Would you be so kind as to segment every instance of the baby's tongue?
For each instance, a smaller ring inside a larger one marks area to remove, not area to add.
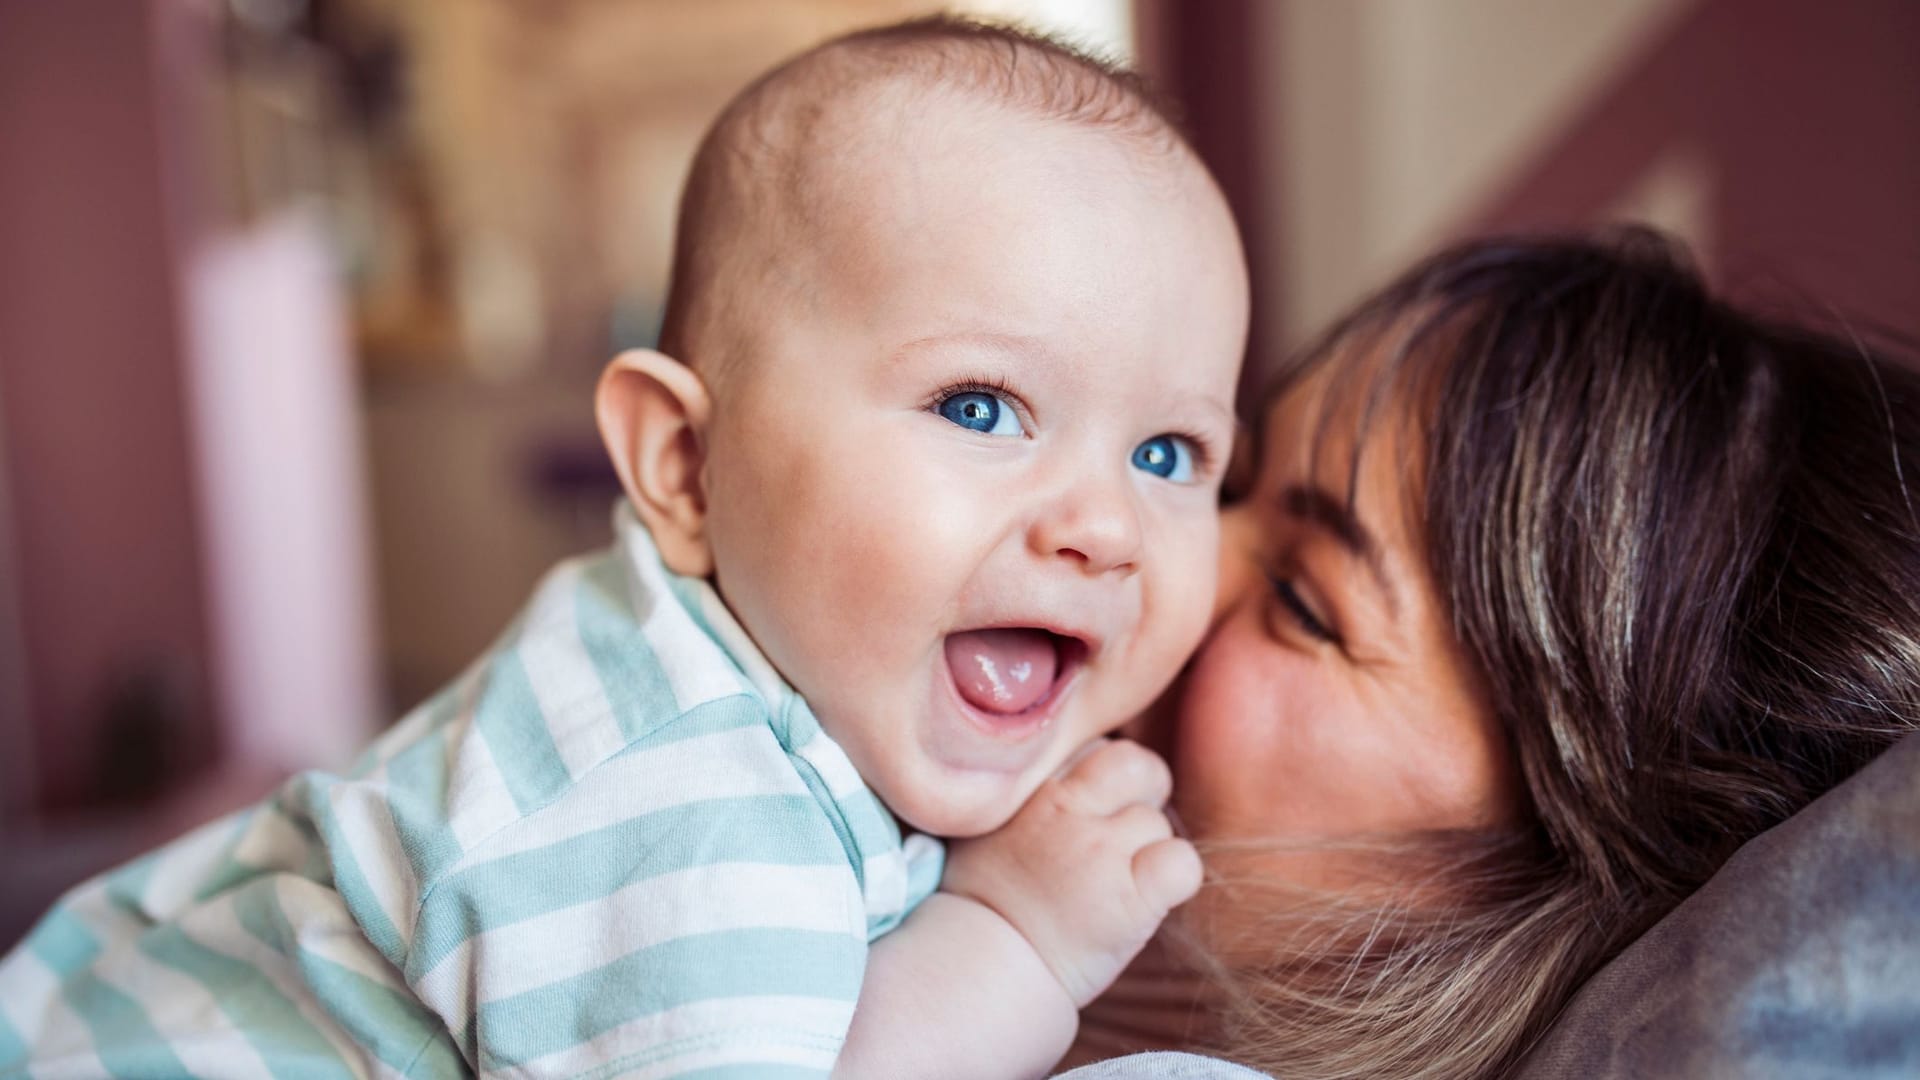
[[[1021,712],[1037,703],[1053,685],[1058,661],[1054,642],[1050,634],[1036,629],[989,629],[950,634],[945,643],[946,656],[960,694],[966,701],[985,712],[1008,714]]]

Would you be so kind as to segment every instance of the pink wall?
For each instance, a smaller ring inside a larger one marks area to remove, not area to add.
[[[1277,177],[1261,167],[1261,142],[1282,139],[1279,111],[1262,100],[1259,70],[1276,62],[1274,57],[1261,55],[1262,38],[1258,30],[1263,0],[1135,0],[1141,35],[1141,66],[1159,90],[1171,98],[1185,133],[1216,179],[1246,240],[1246,254],[1253,297],[1275,296],[1271,284],[1281,262],[1260,246],[1256,239],[1272,235],[1268,220],[1282,202]],[[1264,357],[1285,337],[1277,305],[1255,303],[1251,312],[1247,356]],[[1240,407],[1251,408],[1265,367],[1250,362],[1241,373]]]
[[[1476,225],[1502,229],[1582,221],[1605,209],[1667,148],[1682,146],[1704,159],[1714,178],[1709,231],[1714,275],[1741,295],[1781,300],[1816,318],[1828,303],[1852,317],[1920,336],[1920,5],[1907,0],[1852,0],[1824,5],[1792,0],[1701,0],[1696,9],[1615,81],[1555,142],[1488,204]]]
[[[208,758],[213,727],[206,702],[208,660],[183,396],[175,228],[180,223],[168,170],[185,89],[161,60],[164,23],[188,5],[122,0],[0,0],[0,384],[0,426],[10,503],[0,521],[11,529],[16,594],[29,666],[28,715],[0,717],[0,724],[31,724],[42,807],[69,806],[98,797],[94,764],[103,747],[103,709],[113,680],[146,678],[165,688],[185,725],[150,765],[156,770],[185,768]]]

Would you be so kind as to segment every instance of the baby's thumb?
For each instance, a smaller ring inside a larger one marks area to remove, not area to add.
[[[1194,846],[1184,838],[1170,837],[1144,846],[1133,855],[1132,866],[1136,887],[1143,901],[1162,916],[1173,908],[1191,898],[1198,890],[1202,881],[1202,864]]]

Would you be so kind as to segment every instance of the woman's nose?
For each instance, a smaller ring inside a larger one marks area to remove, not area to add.
[[[1100,574],[1116,571],[1130,574],[1136,570],[1142,542],[1142,527],[1135,494],[1124,479],[1082,474],[1045,509],[1030,531],[1030,542],[1036,554],[1045,557],[1063,556],[1079,564],[1089,574]]]

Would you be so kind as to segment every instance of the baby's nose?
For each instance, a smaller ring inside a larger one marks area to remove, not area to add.
[[[1036,553],[1044,557],[1063,557],[1078,563],[1086,573],[1098,575],[1113,572],[1131,574],[1136,570],[1142,539],[1142,527],[1135,494],[1124,481],[1085,478],[1048,506],[1031,529],[1030,540]]]

